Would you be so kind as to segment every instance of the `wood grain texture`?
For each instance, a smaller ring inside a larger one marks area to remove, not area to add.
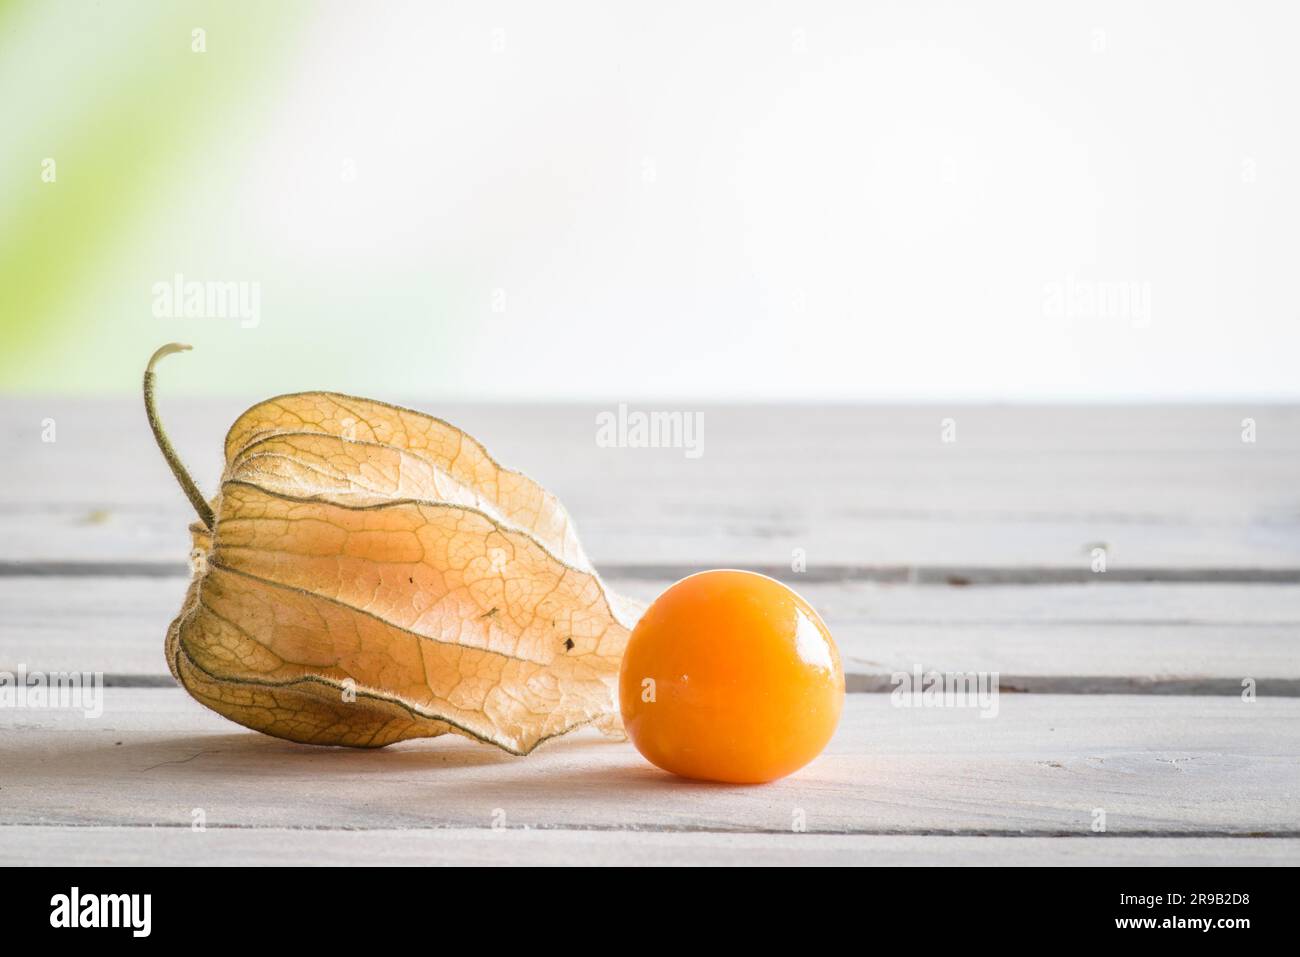
[[[519,827],[532,829],[790,832],[797,819],[812,833],[1026,836],[1090,835],[1095,808],[1105,809],[1107,833],[1114,836],[1300,836],[1300,700],[1107,696],[1002,695],[998,717],[984,720],[974,709],[896,709],[885,695],[850,695],[839,731],[824,756],[794,776],[759,788],[688,782],[652,768],[628,745],[583,732],[552,742],[522,760],[452,736],[369,753],[294,745],[236,728],[176,690],[108,690],[101,718],[54,710],[0,711],[0,825],[93,825],[190,827],[194,808],[203,809],[208,827],[374,829]]]
[[[872,566],[1053,569],[1088,575],[1092,547],[1107,546],[1110,569],[1300,569],[1300,410],[1293,407],[862,407],[840,406],[706,407],[703,456],[689,459],[681,449],[598,448],[595,441],[596,406],[459,405],[425,401],[418,405],[470,430],[502,462],[531,474],[558,495],[573,514],[593,561],[602,564],[642,563],[694,567],[733,563],[788,568],[794,548],[803,549],[809,568]],[[153,446],[137,402],[53,399],[9,399],[0,414],[0,432],[10,460],[0,479],[0,561],[182,562],[188,551],[188,507]],[[248,402],[168,399],[164,391],[161,410],[174,439],[204,488],[214,489],[224,431]],[[940,420],[957,419],[957,442],[940,442]],[[1256,419],[1258,442],[1241,442],[1241,420]],[[41,442],[42,421],[55,420],[57,442]]]
[[[1135,838],[1098,836],[1075,839],[889,835],[782,834],[493,829],[300,830],[267,828],[211,828],[199,833],[188,827],[64,827],[58,826],[0,826],[0,866],[383,866],[1088,866],[1294,866],[1300,862],[1300,838]]]
[[[889,690],[892,673],[920,667],[942,671],[998,671],[1008,686],[1023,690],[1240,694],[1243,678],[1253,678],[1258,694],[1300,694],[1300,586],[1235,585],[1007,586],[980,588],[925,587],[869,583],[803,583],[788,577],[828,622],[840,648],[851,690]],[[181,579],[87,579],[53,578],[0,578],[0,670],[14,670],[19,663],[40,671],[101,671],[115,680],[153,676],[168,685],[161,637],[180,605],[186,583]],[[609,579],[617,592],[651,601],[669,582]]]

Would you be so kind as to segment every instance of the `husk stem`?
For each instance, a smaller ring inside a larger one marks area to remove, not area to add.
[[[163,357],[178,352],[191,350],[191,345],[170,343],[160,347],[149,360],[143,377],[143,391],[146,413],[158,447],[171,470],[205,527],[210,531],[214,528],[215,518],[212,510],[178,456],[159,420],[155,405],[155,366]]]

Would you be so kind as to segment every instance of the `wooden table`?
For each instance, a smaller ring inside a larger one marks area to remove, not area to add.
[[[630,746],[580,731],[519,759],[453,736],[368,753],[293,745],[243,730],[199,706],[171,682],[162,654],[163,634],[186,587],[189,508],[155,449],[137,400],[6,399],[0,417],[5,457],[0,489],[0,670],[103,672],[107,686],[102,717],[51,709],[0,709],[0,863],[889,863],[893,864],[1300,863],[1300,407],[705,407],[703,456],[672,449],[603,449],[595,443],[596,406],[418,404],[477,434],[500,460],[535,476],[567,503],[591,556],[613,588],[648,599],[682,574],[716,565],[754,568],[787,580],[821,610],[841,646],[851,691],[839,732],[824,756],[796,775],[766,787],[734,787],[679,781],[647,765]],[[223,431],[247,402],[162,398],[162,417],[204,489],[215,488]],[[998,672],[1001,690],[996,718],[970,708],[896,708],[890,676],[916,667],[943,672]],[[1243,441],[1244,419],[1254,421],[1255,441]]]

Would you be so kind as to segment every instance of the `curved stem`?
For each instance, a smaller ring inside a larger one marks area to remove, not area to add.
[[[211,532],[215,522],[213,511],[184,466],[168,438],[157,415],[154,397],[155,375],[154,368],[159,360],[173,353],[190,350],[192,346],[175,343],[169,343],[159,348],[148,361],[143,381],[144,403],[148,420],[161,453],[206,528]]]

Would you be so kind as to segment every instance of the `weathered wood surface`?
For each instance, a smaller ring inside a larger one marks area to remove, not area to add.
[[[1254,679],[1256,693],[1300,695],[1300,586],[1240,585],[1093,585],[959,588],[851,583],[803,583],[794,574],[786,577],[820,610],[838,641],[852,691],[888,689],[892,674],[917,667],[940,671],[997,671],[1007,686],[1027,691],[1080,692],[1145,692],[1240,694],[1244,678]],[[169,683],[161,649],[164,630],[179,608],[187,581],[179,578],[138,578],[0,577],[0,670],[14,670],[20,663],[37,670],[102,672],[116,683],[152,676]],[[613,578],[609,585],[634,597],[650,600],[670,582]]]
[[[730,563],[787,569],[794,549],[803,549],[810,575],[873,565],[910,570],[1046,569],[1090,576],[1092,548],[1105,545],[1111,575],[1192,570],[1300,573],[1300,411],[1293,407],[853,407],[849,406],[703,407],[703,455],[689,459],[682,449],[600,448],[595,442],[597,406],[473,406],[423,401],[419,405],[472,431],[504,463],[532,474],[566,502],[597,565],[647,564],[686,569]],[[0,478],[0,561],[182,563],[188,551],[188,507],[156,452],[138,403],[131,400],[6,399],[0,430],[8,460]],[[174,439],[205,489],[214,489],[224,431],[247,402],[164,398],[162,411]],[[956,442],[941,442],[941,420],[956,420]],[[1242,442],[1242,420],[1255,420],[1257,442]],[[45,420],[54,421],[56,442],[41,441]]]
[[[628,745],[579,732],[520,760],[454,737],[369,753],[314,749],[271,740],[223,721],[168,684],[160,643],[185,586],[189,509],[156,453],[137,401],[27,398],[0,404],[0,669],[102,671],[114,682],[98,720],[69,711],[0,709],[0,863],[1140,863],[1145,864],[1300,863],[1300,407],[705,407],[704,455],[688,459],[681,449],[607,449],[595,445],[595,407],[418,404],[478,434],[501,461],[531,473],[558,494],[573,514],[590,553],[614,588],[650,599],[674,578],[706,566],[747,566],[779,575],[806,595],[833,627],[855,691],[881,690],[894,670],[999,671],[1003,686],[1037,694],[1002,693],[996,719],[969,709],[897,709],[886,694],[850,694],[842,727],[825,755],[794,777],[757,789],[682,782],[649,767]],[[162,415],[204,488],[214,488],[224,430],[248,402],[168,399],[164,388]],[[957,442],[941,442],[942,419],[956,419]],[[1091,570],[1095,547],[1106,548],[1107,572]],[[1241,679],[1254,679],[1259,699],[1242,700]],[[1106,834],[1091,831],[1096,808],[1106,811]],[[1245,418],[1254,419],[1257,442],[1241,442]],[[190,830],[195,808],[205,811],[207,831]],[[790,569],[798,548],[807,571]],[[51,419],[57,441],[41,441]]]
[[[1284,839],[1082,837],[1078,839],[892,835],[851,835],[696,832],[620,832],[510,829],[330,830],[211,828],[199,833],[188,827],[116,827],[0,826],[0,866],[31,863],[47,865],[378,866],[663,866],[1009,866],[1295,866],[1300,842]]]
[[[53,710],[16,712],[0,725],[0,825],[135,826],[190,827],[195,809],[202,809],[207,827],[380,829],[509,827],[572,830],[736,831],[790,833],[798,821],[809,833],[1090,836],[1095,809],[1105,809],[1106,834],[1136,836],[1300,836],[1300,698],[1240,699],[1192,697],[1001,695],[997,717],[984,718],[974,709],[893,707],[889,695],[850,695],[840,729],[825,754],[799,774],[763,787],[737,787],[682,781],[650,766],[628,745],[585,731],[548,743],[528,758],[514,758],[485,746],[452,736],[376,751],[324,749],[282,742],[236,727],[174,690],[107,689],[102,717]]]

